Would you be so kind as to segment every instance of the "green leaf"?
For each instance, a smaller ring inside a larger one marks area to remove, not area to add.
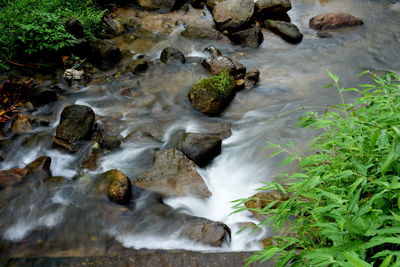
[[[340,79],[339,78],[339,77],[328,70],[327,71],[327,72],[331,79],[336,83],[338,83]]]
[[[351,266],[358,267],[372,267],[372,265],[365,261],[359,258],[357,254],[356,253],[352,251],[353,252],[346,252],[345,255],[346,259],[353,265]]]

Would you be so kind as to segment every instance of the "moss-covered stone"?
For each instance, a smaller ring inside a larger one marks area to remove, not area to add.
[[[128,204],[132,196],[132,187],[130,179],[123,173],[119,170],[113,169],[101,174],[96,182],[96,194],[106,194],[109,200],[119,204]]]
[[[196,84],[192,87],[188,94],[189,99],[195,109],[204,114],[210,116],[214,116],[219,114],[228,106],[230,102],[233,98],[235,94],[235,82],[233,78],[226,72],[222,72],[218,75],[214,76],[205,78],[201,80]]]

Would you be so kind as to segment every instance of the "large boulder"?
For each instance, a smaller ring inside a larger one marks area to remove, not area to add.
[[[247,28],[251,23],[253,18],[254,10],[254,0],[226,0],[222,2],[217,2],[212,12],[215,22],[218,28],[222,31],[234,32],[243,29]]]
[[[291,1],[289,0],[257,0],[255,4],[255,11],[258,18],[263,19],[276,19],[284,17],[287,17],[286,12],[290,10],[292,6],[291,5]]]
[[[296,44],[302,41],[303,35],[300,31],[297,26],[291,23],[282,21],[270,20],[266,20],[264,23],[270,30],[278,35],[283,39],[288,42],[295,44]]]
[[[171,62],[176,60],[182,62],[180,63],[185,63],[186,61],[186,59],[183,53],[177,49],[176,48],[168,47],[167,47],[162,50],[160,57],[161,62],[167,64]]]
[[[61,114],[60,122],[56,129],[56,138],[60,140],[64,141],[68,143],[73,143],[80,140],[91,139],[93,132],[95,119],[95,115],[93,111],[90,107],[81,105],[72,105],[65,107]]]
[[[365,23],[360,19],[355,17],[349,14],[343,13],[324,13],[326,14],[321,14],[314,17],[310,19],[309,24],[310,27],[316,30],[329,30],[347,27],[350,27],[362,25]]]
[[[235,82],[233,78],[229,75],[223,72],[221,75],[204,78],[192,87],[188,93],[189,99],[195,109],[200,112],[206,115],[211,116],[215,116],[220,114],[229,104],[233,98],[235,94]]]
[[[90,52],[88,56],[89,60],[100,69],[108,69],[114,66],[121,60],[122,56],[120,49],[116,45],[110,41],[106,40],[98,40],[91,43],[90,48]]]
[[[231,41],[237,44],[239,44],[246,47],[257,47],[262,43],[264,39],[263,34],[260,28],[258,27],[252,27],[252,28],[240,31],[233,33],[230,37]]]
[[[136,186],[161,193],[164,197],[177,196],[192,196],[204,198],[208,197],[212,194],[208,189],[202,178],[197,172],[195,164],[190,160],[181,152],[175,149],[159,150],[155,154],[153,167],[148,171],[140,175],[133,183]]]
[[[176,148],[182,152],[190,159],[194,161],[198,166],[202,167],[208,164],[210,161],[221,153],[221,148],[222,142],[221,138],[215,135],[206,134],[198,133],[185,133],[179,141]]]
[[[97,178],[96,183],[96,193],[105,194],[109,200],[119,204],[128,204],[132,196],[132,187],[130,179],[126,175],[120,171],[115,169],[112,169],[102,174]]]

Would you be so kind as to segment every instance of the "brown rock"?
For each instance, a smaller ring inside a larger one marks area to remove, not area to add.
[[[347,27],[350,27],[362,25],[365,23],[362,20],[351,15],[346,13],[324,13],[326,14],[321,14],[314,17],[310,19],[309,24],[310,27],[316,30],[329,30]]]
[[[133,184],[142,188],[158,192],[167,197],[172,196],[193,196],[205,198],[210,196],[211,194],[202,178],[197,172],[195,164],[190,160],[180,151],[173,149],[166,150],[157,151],[155,155],[153,168],[141,175]]]
[[[253,18],[254,10],[254,0],[226,0],[222,2],[217,2],[212,12],[214,19],[218,29],[222,31],[229,31],[227,32],[237,31],[245,28],[250,25]]]
[[[116,203],[121,204],[128,204],[132,196],[132,187],[130,179],[123,173],[118,170],[114,169],[106,172],[100,175],[97,180],[96,189],[96,193],[104,193],[107,195],[108,199]]]
[[[253,199],[248,201],[244,203],[247,208],[252,209],[262,209],[268,205],[272,202],[277,201],[277,203],[271,208],[275,208],[278,207],[279,203],[280,202],[288,200],[289,198],[288,196],[277,190],[273,190],[273,191],[257,193],[251,197],[255,199]],[[253,213],[258,214],[256,211],[252,211]]]
[[[12,124],[11,131],[14,134],[21,134],[26,133],[32,130],[32,126],[29,120],[26,115],[21,114],[17,114]]]
[[[25,169],[13,168],[14,169],[0,171],[0,189],[3,189],[7,187],[11,186],[20,182],[24,179],[22,178],[29,172]]]
[[[250,71],[246,73],[244,80],[245,80],[245,87],[246,89],[250,89],[254,87],[259,81],[260,71],[257,69]]]

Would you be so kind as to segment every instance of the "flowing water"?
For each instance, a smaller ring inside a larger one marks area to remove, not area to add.
[[[232,242],[217,250],[251,250],[261,248],[258,241],[268,235],[267,229],[257,233],[238,232],[239,223],[258,221],[248,213],[231,214],[234,200],[253,195],[262,182],[270,180],[282,170],[277,165],[278,159],[268,159],[269,151],[264,149],[267,141],[283,144],[293,140],[302,150],[315,133],[294,127],[299,115],[306,110],[324,110],[318,107],[339,103],[338,94],[334,88],[320,88],[330,82],[326,74],[327,69],[339,75],[344,86],[351,87],[369,78],[354,79],[357,74],[366,69],[379,73],[389,70],[400,71],[400,5],[398,1],[336,0],[328,1],[292,0],[293,7],[289,15],[305,36],[299,45],[288,44],[270,32],[264,31],[264,43],[258,48],[243,48],[223,42],[191,40],[180,37],[185,24],[212,25],[211,15],[194,9],[185,15],[180,11],[164,15],[142,15],[143,24],[150,30],[158,31],[157,38],[142,38],[126,44],[121,37],[115,39],[121,47],[145,54],[155,61],[164,47],[171,46],[179,49],[187,56],[204,57],[203,49],[209,45],[217,46],[225,56],[235,57],[238,52],[247,54],[238,60],[250,70],[258,67],[261,72],[259,85],[252,89],[239,92],[226,111],[219,117],[210,118],[194,111],[187,99],[187,92],[192,85],[207,74],[199,64],[194,63],[165,65],[160,63],[151,64],[149,70],[139,75],[121,76],[115,75],[109,79],[97,79],[86,87],[81,87],[69,92],[57,102],[41,108],[33,114],[35,118],[44,118],[51,121],[49,126],[34,129],[31,133],[14,138],[1,147],[5,159],[0,165],[1,170],[23,166],[38,157],[46,155],[52,158],[51,170],[53,175],[66,177],[70,182],[46,186],[33,180],[29,186],[1,192],[0,203],[0,245],[5,254],[17,256],[38,255],[94,255],[131,248],[210,250],[217,249],[179,238],[176,234],[162,235],[163,231],[171,221],[147,222],[125,207],[102,202],[89,195],[92,176],[111,169],[118,169],[134,178],[151,166],[152,150],[164,147],[179,129],[188,132],[209,132],[205,124],[223,122],[232,124],[232,135],[223,141],[222,153],[207,166],[198,170],[212,193],[208,199],[186,198],[172,198],[164,201],[170,206],[190,214],[226,223],[232,230]],[[73,103],[91,106],[96,114],[97,121],[111,134],[126,137],[133,129],[146,129],[162,142],[124,143],[122,148],[103,157],[98,168],[77,180],[71,179],[76,176],[82,154],[72,155],[52,148],[46,134],[54,134],[63,107]],[[365,26],[331,32],[333,38],[318,38],[315,32],[308,27],[308,20],[314,15],[333,11],[348,12],[364,20]],[[137,13],[132,9],[118,9],[118,15],[129,17]],[[119,91],[129,87],[135,97],[123,97]],[[145,197],[136,201],[136,205],[146,205],[150,200]],[[52,81],[65,88],[62,78]],[[355,95],[345,95],[349,101]],[[185,23],[174,23],[178,19]],[[112,240],[119,241],[117,246]]]

